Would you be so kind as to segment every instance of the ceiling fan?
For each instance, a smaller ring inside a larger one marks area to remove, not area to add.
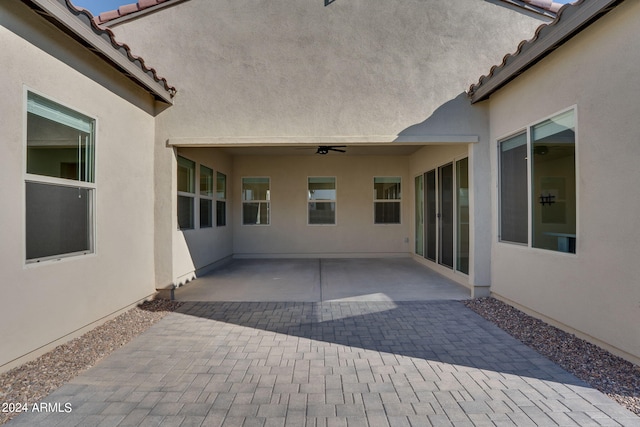
[[[317,154],[325,155],[329,153],[329,151],[332,151],[345,153],[347,151],[340,148],[346,148],[346,146],[344,145],[336,145],[334,146],[318,146],[316,153]]]

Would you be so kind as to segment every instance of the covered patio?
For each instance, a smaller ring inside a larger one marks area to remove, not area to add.
[[[313,258],[291,259],[236,259],[227,265],[199,278],[176,290],[175,298],[180,301],[293,302],[354,301],[417,301],[440,300],[462,300],[470,297],[469,289],[439,274],[410,258]]]

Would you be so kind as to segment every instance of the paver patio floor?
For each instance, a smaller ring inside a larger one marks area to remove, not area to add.
[[[188,302],[94,367],[47,397],[45,402],[72,405],[71,413],[25,413],[8,425],[49,426],[365,426],[530,426],[640,425],[639,418],[467,309],[458,301],[393,302],[389,301],[351,301],[347,302]]]

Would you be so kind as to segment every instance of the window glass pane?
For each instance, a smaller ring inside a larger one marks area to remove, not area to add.
[[[260,202],[256,203],[243,203],[243,225],[265,225],[269,224],[269,203],[265,202]]]
[[[374,198],[377,200],[397,200],[401,199],[401,181],[400,177],[374,177]]]
[[[377,202],[373,204],[375,207],[374,222],[377,224],[400,224],[400,202]]]
[[[27,105],[27,173],[94,183],[94,147],[93,138],[94,120],[32,93],[28,93]]]
[[[456,162],[456,191],[457,197],[456,201],[457,219],[457,246],[456,269],[466,274],[469,274],[469,196],[468,173],[468,159],[466,158]]]
[[[308,200],[336,200],[336,179],[333,177],[309,177],[308,180]]]
[[[178,227],[181,229],[190,229],[194,228],[194,209],[193,204],[194,198],[186,196],[178,196]]]
[[[195,193],[195,162],[182,157],[178,156],[178,174],[178,191],[181,192]]]
[[[532,178],[532,247],[575,253],[576,237],[576,181],[575,158],[575,136],[573,111],[569,111],[532,127]]]
[[[226,203],[227,202],[218,200],[217,202],[216,200],[216,225],[219,226],[225,226],[226,224]]]
[[[213,201],[210,199],[200,199],[200,227],[205,228],[212,227],[212,223],[213,223],[212,219]]]
[[[92,189],[26,182],[26,256],[28,260],[81,252],[92,252]]]
[[[528,215],[527,166],[527,141],[526,132],[500,142],[500,240],[528,244]]]
[[[453,269],[454,263],[454,186],[453,163],[438,168],[439,186],[439,207],[440,211],[439,232],[439,255],[438,259],[439,263]]]
[[[425,174],[425,190],[426,194],[425,207],[426,236],[425,243],[426,243],[425,258],[426,258],[435,262],[437,249],[436,247],[437,221],[437,198],[436,175],[436,171],[432,170]]]
[[[226,199],[226,175],[222,173],[218,172],[217,171],[216,184],[216,195],[217,199],[224,200]]]
[[[258,200],[270,200],[269,178],[242,178],[242,194],[243,200],[249,201]]]
[[[200,194],[204,196],[213,197],[213,170],[205,166],[200,165]]]
[[[335,202],[312,202],[308,204],[309,208],[309,224],[336,224],[335,217],[336,219],[335,210],[336,206]]]
[[[415,253],[419,255],[424,255],[424,176],[420,175],[415,178]]]

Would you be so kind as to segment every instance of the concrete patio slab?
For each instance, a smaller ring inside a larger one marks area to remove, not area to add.
[[[332,301],[419,301],[443,299],[458,300],[470,298],[470,290],[409,258],[343,259],[322,259],[239,259],[191,282],[175,291],[175,298],[180,301],[202,301],[309,302]]]
[[[26,412],[10,422],[10,426],[291,426],[299,427],[362,426],[640,426],[640,418],[494,326],[457,301],[381,302],[188,302],[109,357],[48,396],[44,401],[60,411]]]

